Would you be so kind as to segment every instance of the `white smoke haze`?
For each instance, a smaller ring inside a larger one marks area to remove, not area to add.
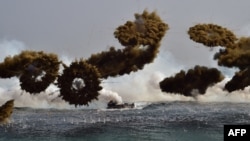
[[[249,86],[244,89],[245,90],[240,90],[234,91],[230,93],[227,91],[223,90],[223,88],[226,83],[226,82],[230,80],[230,78],[226,78],[225,80],[213,86],[208,88],[205,94],[206,95],[199,95],[196,97],[198,102],[224,102],[241,103],[249,103],[250,101],[250,88]]]
[[[62,56],[61,54],[59,58],[65,65],[69,66],[71,63],[73,61],[78,58],[74,58],[64,54]]]
[[[112,100],[113,101],[119,103],[117,104],[121,104],[123,101],[122,102],[122,97],[118,95],[118,93],[108,90],[104,89],[103,89],[99,92],[100,94],[98,98],[99,100],[104,101],[107,103]]]
[[[9,40],[11,41],[4,39],[2,40],[0,40],[0,50],[1,48],[0,56],[0,60],[1,62],[5,60],[4,59],[5,57],[14,55],[19,53],[26,48],[24,44],[22,42],[15,40]]]

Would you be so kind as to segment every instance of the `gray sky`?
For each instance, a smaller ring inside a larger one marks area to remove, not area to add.
[[[213,53],[207,48],[190,40],[186,32],[190,26],[199,23],[215,23],[227,27],[239,35],[244,34],[250,34],[250,19],[249,15],[250,11],[250,0],[158,0],[0,0],[0,40],[17,40],[22,42],[26,45],[28,49],[39,50],[61,54],[77,58],[81,57],[85,58],[89,57],[91,53],[97,53],[108,49],[109,46],[114,46],[121,49],[121,46],[113,35],[115,28],[129,20],[134,20],[134,13],[140,13],[145,9],[152,11],[156,10],[163,20],[169,24],[170,29],[167,33],[162,42],[161,51],[159,55],[164,57],[165,52],[172,54],[173,58],[181,65],[192,66],[196,64],[207,65],[211,65]]]

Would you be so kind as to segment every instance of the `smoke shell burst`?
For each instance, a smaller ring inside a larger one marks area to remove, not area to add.
[[[221,26],[214,24],[198,24],[194,26],[189,28],[188,33],[190,37],[190,39],[196,42],[204,44],[205,46],[212,47],[218,46],[231,47],[237,39],[235,35],[229,30]]]
[[[210,68],[199,66],[195,66],[194,69],[191,69],[186,72],[183,70],[182,70],[173,77],[170,77],[166,78],[159,83],[160,85],[161,90],[164,92],[179,94],[182,94],[186,96],[193,96],[192,90],[198,90],[200,94],[204,94],[209,85],[210,86],[211,86],[218,82],[222,81],[224,78],[220,71],[215,68]]]
[[[250,67],[250,37],[241,37],[233,46],[233,48],[229,48],[221,49],[220,52],[216,53],[214,59],[217,59],[218,61],[218,65],[228,67],[237,67],[241,70],[243,70],[246,68]]]
[[[165,34],[166,30],[170,29],[169,28],[168,25],[164,23],[161,19],[156,13],[156,12],[149,13],[145,11],[141,14],[135,14],[135,16],[136,20],[134,22],[130,21],[127,22],[123,25],[118,27],[114,33],[115,36],[123,46],[129,47],[131,46],[142,45],[146,46],[147,45],[155,45],[159,43],[159,42]]]
[[[60,89],[60,95],[64,100],[69,102],[70,104],[74,104],[75,106],[80,105],[86,105],[94,99],[98,99],[97,98],[99,94],[98,91],[102,89],[102,87],[100,87],[100,78],[99,80],[100,75],[96,67],[91,65],[87,63],[83,60],[79,60],[81,61],[76,61],[71,63],[71,65],[63,70],[63,74],[58,78],[58,86]],[[83,86],[78,86],[74,87],[74,85],[77,85],[75,81],[75,78],[82,80],[83,80],[84,84],[79,84]]]
[[[40,52],[34,51],[22,51],[21,53],[12,57],[6,57],[4,61],[5,62],[0,63],[0,77],[3,78],[19,77],[20,79],[20,85],[22,89],[32,94],[39,93],[43,91],[53,82],[54,82],[58,75],[59,67],[60,63],[57,56],[58,55],[45,53],[41,51]]]

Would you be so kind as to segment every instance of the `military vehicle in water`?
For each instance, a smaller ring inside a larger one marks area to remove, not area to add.
[[[110,100],[112,101],[109,101],[108,105],[107,103],[107,109],[118,109],[131,108],[135,108],[135,104],[134,103],[128,104],[130,103],[124,103],[118,104],[117,102]]]

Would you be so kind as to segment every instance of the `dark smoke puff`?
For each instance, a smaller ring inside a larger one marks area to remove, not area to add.
[[[47,54],[40,52],[38,57],[31,62],[33,63],[28,64],[23,73],[21,74],[20,79],[20,85],[22,89],[32,94],[40,93],[41,92],[45,90],[50,84],[54,82],[58,75],[59,67],[60,63],[58,60],[57,56],[54,54]],[[37,78],[40,77],[39,79]]]
[[[127,23],[123,25],[118,27],[114,33],[115,37],[116,38],[117,38],[122,45],[127,47],[139,45],[153,45],[158,43],[162,38],[165,34],[165,33],[168,29],[168,25],[163,22],[160,18],[155,12],[149,13],[145,11],[141,14],[135,14],[135,16],[136,20],[134,22],[130,21],[126,22]]]
[[[191,69],[186,73],[182,70],[173,77],[166,78],[162,81],[160,83],[160,87],[163,92],[173,93],[177,93],[182,94],[186,96],[192,96],[192,91],[196,89],[198,90],[200,94],[204,94],[205,93],[207,88],[224,79],[224,78],[220,71],[215,68],[210,68],[198,66],[195,66],[194,69]]]
[[[244,69],[249,67],[250,65],[250,39],[249,37],[247,38],[240,38],[239,41],[236,42],[232,48],[229,48],[221,49],[220,52],[216,53],[214,57],[214,59],[217,59],[218,61],[218,65],[222,66],[231,67],[237,67],[241,69],[239,70],[244,70]]]
[[[99,72],[100,72],[101,78],[113,77],[119,75],[121,75],[125,73],[129,73],[124,69],[128,69],[131,67],[126,64],[128,58],[127,55],[123,52],[124,51],[119,49],[117,50],[113,47],[111,47],[109,51],[104,51],[100,53],[96,54],[92,54],[90,58],[86,62],[97,67]]]
[[[242,90],[246,87],[250,85],[250,68],[247,68],[247,69],[240,71],[235,74],[231,80],[226,83],[225,88],[227,90],[230,92],[237,90]]]
[[[12,57],[10,56],[5,58],[4,63],[3,61],[0,65],[0,74],[1,78],[8,78],[16,76],[16,77],[20,77],[20,84],[22,89],[28,92],[33,93],[38,93],[45,90],[49,85],[51,83],[55,80],[58,74],[59,66],[60,62],[58,60],[57,55],[53,54],[48,54],[41,51],[40,52],[34,51],[30,51],[26,50],[28,51],[23,51],[19,54]],[[42,73],[40,72],[44,72],[45,74],[41,79],[41,81],[36,81],[36,79],[34,79]]]
[[[99,94],[98,91],[102,89],[100,85],[100,81],[99,79],[100,75],[96,67],[91,65],[87,63],[83,60],[79,60],[81,61],[76,61],[71,63],[71,65],[63,70],[63,74],[62,75],[58,77],[58,86],[60,89],[60,96],[66,101],[70,103],[68,104],[74,104],[75,106],[80,105],[88,105],[88,103],[97,98]],[[76,89],[78,90],[72,88],[72,84],[75,78],[81,79],[84,81],[84,85],[85,86],[80,89]]]
[[[142,66],[146,63],[142,63],[138,64],[136,60],[139,60],[137,59],[143,55],[139,54],[143,51],[134,51],[136,50],[135,48],[123,49],[124,50],[119,49],[117,50],[113,47],[111,47],[109,51],[104,51],[100,53],[96,54],[92,54],[90,58],[86,62],[97,67],[101,75],[101,78],[114,77],[120,75],[128,74],[131,72],[137,71],[138,70],[143,68],[139,65],[141,64]]]
[[[35,51],[31,51],[25,50],[27,51],[23,51],[19,54],[12,57],[13,56],[9,56],[4,59],[4,62],[0,63],[0,77],[3,78],[9,78],[15,76],[20,76],[27,67],[30,64],[36,59],[40,57],[45,54],[45,53],[41,51],[39,52]],[[49,54],[49,55],[53,56],[57,56],[54,54]]]
[[[158,84],[160,84],[160,87],[163,92],[172,93],[178,93],[186,95],[189,94],[186,91],[184,85],[185,87],[185,81],[184,79],[185,75],[185,71],[181,70],[181,71],[174,76],[175,77],[170,77],[166,78]]]
[[[16,74],[12,72],[5,68],[6,67],[0,64],[0,78],[10,78],[15,76]]]
[[[190,39],[196,42],[204,44],[205,46],[212,47],[220,46],[227,47],[231,47],[237,39],[235,35],[229,30],[218,25],[212,24],[198,24],[194,26],[189,28],[188,33],[190,37]]]
[[[188,84],[192,84],[194,80],[194,88],[198,89],[200,94],[204,94],[209,86],[211,86],[223,80],[224,78],[224,77],[220,71],[215,68],[210,68],[198,66],[194,66],[196,67],[192,70],[191,68],[187,73],[186,77],[186,81]]]
[[[136,31],[136,29],[135,24],[129,21],[125,24],[126,25],[120,26],[115,30],[118,30],[114,32],[116,38],[118,38],[120,43],[124,46],[135,46],[139,44],[139,34],[141,34]]]
[[[34,58],[36,58],[38,56],[37,52],[31,51],[22,51],[21,53],[12,57],[13,56],[9,56],[4,59],[4,63],[3,61],[0,65],[0,77],[3,78],[8,78],[21,75],[21,74],[25,68],[26,63],[27,64],[30,64]]]
[[[137,71],[143,69],[144,65],[153,61],[156,56],[158,52],[158,47],[156,46],[151,46],[146,49],[144,49],[136,47],[129,47],[122,50],[118,49],[119,50],[115,50],[112,46],[109,51],[103,52],[97,54],[93,54],[87,61],[89,63],[97,67],[101,75],[101,78],[114,77],[120,75],[129,74],[129,73]]]

